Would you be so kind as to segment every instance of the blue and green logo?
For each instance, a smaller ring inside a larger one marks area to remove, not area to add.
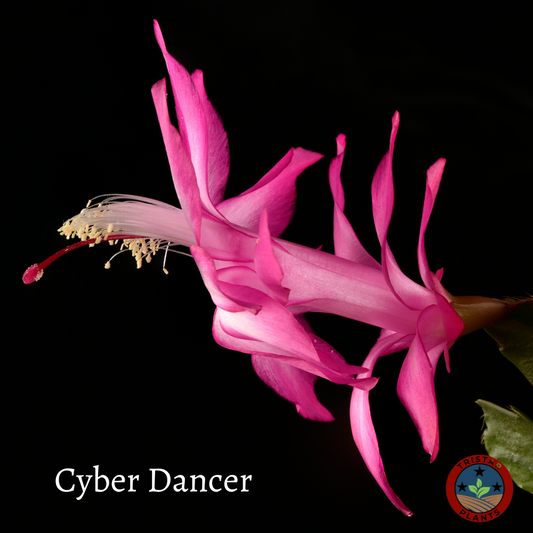
[[[453,509],[464,519],[475,522],[489,521],[501,515],[509,504],[512,496],[513,488],[512,480],[508,471],[504,465],[496,459],[489,456],[475,455],[464,459],[457,464],[449,474],[446,488],[448,500]]]

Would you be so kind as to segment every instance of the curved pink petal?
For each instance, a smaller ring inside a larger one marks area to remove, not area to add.
[[[252,187],[238,196],[224,201],[217,205],[220,214],[233,224],[245,228],[250,231],[257,233],[262,212],[267,208],[269,215],[269,228],[272,236],[277,237],[285,230],[293,215],[296,196],[296,179],[302,171],[322,158],[322,155],[300,148],[290,150],[267,174]]]
[[[222,201],[224,194],[229,172],[229,151],[227,135],[220,117],[208,98],[204,87],[202,71],[197,70],[192,73],[191,77],[200,98],[206,118],[208,134],[208,161],[207,168],[208,190],[209,196],[212,202],[215,206]]]
[[[305,418],[327,422],[335,419],[328,410],[319,402],[314,391],[314,387],[317,377],[314,375],[287,364],[281,360],[257,355],[252,355],[252,364],[257,374],[264,382],[281,396],[287,400],[295,404],[299,414]]]
[[[393,211],[394,203],[394,190],[392,168],[392,160],[395,141],[399,126],[400,115],[396,111],[392,120],[392,127],[389,144],[389,149],[379,164],[373,179],[372,186],[372,201],[374,221],[379,240],[382,246],[386,243],[388,229]]]
[[[352,432],[355,442],[368,469],[392,503],[407,516],[411,516],[412,512],[406,507],[390,486],[385,473],[379,450],[377,438],[370,413],[369,398],[369,392],[354,387],[352,394],[350,409],[350,413]],[[370,374],[378,358],[400,350],[409,345],[410,339],[397,333],[387,334],[382,335],[363,363],[365,367],[369,368],[369,372],[363,376]]]
[[[166,83],[163,78],[152,87],[152,95],[161,129],[175,187],[181,206],[185,213],[188,222],[194,233],[197,243],[201,242],[200,237],[202,218],[202,211],[199,191],[193,166],[188,155],[183,146],[181,138],[176,128],[171,124],[168,112],[166,89]]]
[[[169,75],[173,92],[179,129],[184,147],[190,158],[195,171],[198,186],[202,203],[205,209],[216,217],[217,213],[212,203],[209,195],[208,172],[208,156],[209,150],[208,127],[205,112],[196,86],[187,70],[168,53],[158,22],[154,20],[154,30],[156,38],[164,57]]]
[[[243,298],[233,295],[229,296],[223,289],[218,279],[214,262],[210,255],[204,250],[197,246],[191,246],[190,250],[195,260],[205,285],[208,290],[215,305],[220,308],[231,313],[241,312],[247,310],[256,313],[262,306],[251,303],[245,294]]]
[[[269,289],[272,297],[280,303],[284,305],[287,303],[290,291],[286,288],[282,287],[281,283],[283,279],[283,272],[274,254],[272,246],[272,240],[269,233],[268,216],[266,208],[261,216],[259,231],[259,236],[255,249],[254,262],[256,271],[260,279]]]
[[[321,360],[321,354],[317,352],[314,358],[303,359],[300,354],[291,352],[291,347],[282,345],[274,340],[270,343],[255,338],[233,328],[224,320],[228,316],[220,309],[216,309],[213,323],[213,336],[218,344],[228,349],[244,353],[254,354],[281,360],[287,364],[314,375],[321,377],[338,384],[344,384],[358,387],[365,390],[370,390],[378,382],[376,378],[357,379],[353,377],[351,365],[345,365],[345,372],[339,372],[323,364]]]
[[[363,264],[381,270],[381,266],[363,247],[344,213],[345,201],[344,193],[340,177],[346,144],[346,139],[345,135],[341,134],[337,136],[337,156],[331,161],[329,172],[329,178],[330,186],[334,200],[334,237],[335,255],[357,263]]]
[[[302,314],[297,314],[295,317],[307,333],[313,345],[319,356],[320,361],[326,366],[331,369],[341,373],[352,374],[360,374],[365,373],[369,370],[366,368],[353,365],[348,365],[342,355],[328,343],[313,333],[311,326]],[[375,380],[373,384],[377,383],[377,378],[371,378]],[[364,380],[358,379],[359,383]]]
[[[419,285],[403,274],[397,263],[387,242],[387,233],[392,214],[394,203],[394,189],[392,167],[392,161],[395,141],[399,125],[399,113],[396,112],[392,120],[392,129],[390,139],[389,150],[380,162],[376,171],[372,184],[372,196],[374,220],[382,250],[382,259],[381,263],[384,276],[391,289],[398,299],[411,309],[420,310],[426,307],[428,293],[427,289]]]
[[[217,313],[221,326],[227,334],[237,338],[258,341],[264,343],[268,348],[261,350],[251,350],[286,354],[316,364],[321,364],[313,345],[303,327],[285,307],[263,293],[250,288],[249,291],[255,291],[254,302],[261,310],[256,316],[249,313],[234,313],[221,309]],[[239,291],[239,287],[235,285],[224,284],[224,291],[227,295],[231,291]]]
[[[431,462],[436,458],[439,446],[438,413],[435,393],[434,380],[435,369],[439,358],[443,351],[446,343],[435,346],[431,350],[426,350],[419,331],[417,331],[400,371],[397,388],[398,396],[411,417],[421,437],[424,449],[431,455]],[[420,318],[421,327],[425,321],[430,325],[439,319],[440,315],[437,306],[431,306],[423,311]]]
[[[426,308],[420,315],[415,338],[411,345],[400,372],[397,389],[398,396],[409,413],[421,437],[424,449],[431,455],[431,461],[435,461],[439,446],[438,415],[434,384],[434,376],[439,357],[444,350],[447,368],[449,372],[449,361],[448,348],[456,339],[464,328],[464,324],[451,305],[441,296],[437,294],[437,305]]]
[[[437,287],[433,280],[429,267],[425,250],[425,232],[433,209],[446,161],[442,157],[428,169],[427,174],[426,189],[419,238],[417,254],[420,274],[425,285],[429,289],[438,292]]]

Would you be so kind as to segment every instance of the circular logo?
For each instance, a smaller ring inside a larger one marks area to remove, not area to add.
[[[447,497],[451,506],[458,515],[471,522],[483,522],[493,520],[502,514],[508,506],[511,500],[513,491],[513,484],[510,474],[505,466],[495,458],[483,455],[476,455],[465,458],[455,465],[448,476],[446,488]]]

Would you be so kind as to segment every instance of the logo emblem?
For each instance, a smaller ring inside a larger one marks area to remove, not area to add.
[[[513,483],[507,468],[495,458],[483,455],[476,455],[465,458],[455,465],[448,477],[446,488],[447,497],[451,506],[458,515],[471,522],[483,522],[493,520],[502,514],[508,506],[511,500],[513,491]]]

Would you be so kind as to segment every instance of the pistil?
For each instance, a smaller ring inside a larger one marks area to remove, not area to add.
[[[102,237],[96,238],[88,239],[72,244],[57,252],[41,263],[35,264],[29,267],[25,272],[22,279],[25,284],[29,284],[39,280],[43,276],[44,270],[47,267],[62,256],[71,251],[84,246],[93,246],[102,240]],[[129,235],[114,235],[109,241],[117,242],[119,240],[131,240],[134,242],[141,241],[145,239],[144,237]],[[105,237],[103,240],[108,240]]]

